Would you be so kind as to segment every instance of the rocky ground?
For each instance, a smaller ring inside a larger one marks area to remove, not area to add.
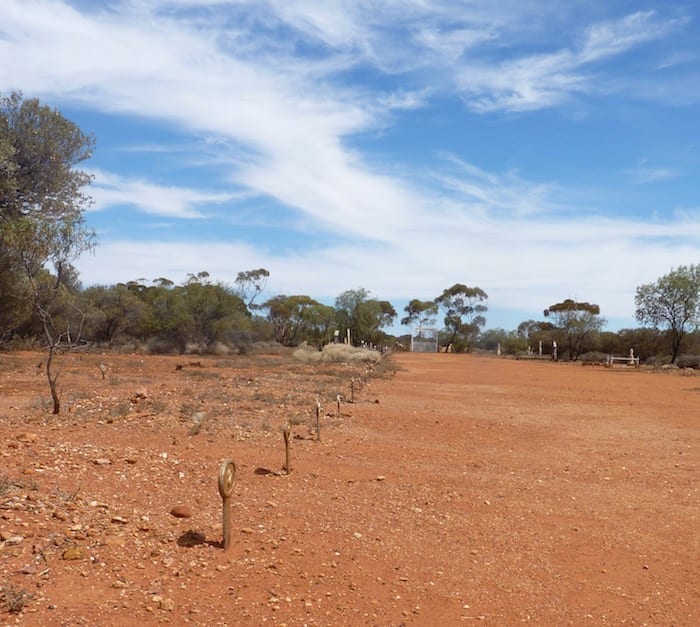
[[[456,355],[397,354],[369,375],[361,365],[309,365],[284,354],[202,358],[75,354],[63,358],[61,414],[52,416],[41,353],[0,354],[0,625],[345,625],[570,624],[697,625],[700,621],[700,500],[700,377],[616,367],[609,368]],[[224,459],[234,459],[237,474],[231,497],[231,541],[225,550],[218,472]],[[285,471],[284,425],[290,424],[290,472]],[[316,430],[316,400],[320,401],[320,439]]]

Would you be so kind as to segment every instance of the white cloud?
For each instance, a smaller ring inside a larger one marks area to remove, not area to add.
[[[663,37],[683,24],[683,20],[654,21],[654,12],[641,12],[590,27],[581,45],[535,55],[525,55],[494,64],[466,63],[461,69],[457,78],[458,86],[468,95],[467,105],[475,111],[486,112],[503,110],[508,111],[526,111],[550,107],[564,103],[571,95],[592,93],[599,89],[600,73],[593,70],[591,66],[628,51],[644,43]]]
[[[683,174],[674,168],[645,166],[632,169],[626,171],[631,177],[634,183],[639,185],[644,184],[667,180],[679,177]]]
[[[217,185],[216,191],[151,182],[146,172],[139,178],[96,170],[95,211],[122,204],[174,220],[210,216],[212,205],[238,200],[241,188],[294,213],[294,217],[319,238],[313,249],[290,254],[259,242],[150,242],[102,241],[94,257],[84,256],[78,263],[84,282],[117,282],[143,276],[182,279],[189,273],[207,269],[215,280],[233,282],[238,271],[263,266],[272,272],[270,290],[330,297],[360,284],[383,298],[430,297],[457,281],[477,284],[491,293],[490,305],[536,311],[577,291],[584,300],[599,302],[605,315],[631,315],[630,290],[676,264],[697,262],[698,220],[678,215],[664,222],[596,217],[564,202],[567,191],[554,181],[528,181],[515,170],[495,171],[453,158],[422,166],[379,162],[349,145],[358,135],[391,128],[392,115],[429,106],[432,97],[460,94],[471,112],[526,111],[561,105],[577,94],[599,94],[611,59],[667,35],[684,24],[644,12],[576,28],[527,46],[528,36],[542,34],[541,14],[551,3],[434,0],[355,0],[343,2],[236,0],[132,0],[78,10],[59,0],[4,0],[0,8],[0,57],[14,62],[0,65],[0,90],[22,88],[26,93],[104,113],[157,121],[207,144],[219,164],[229,164],[228,180],[235,193]],[[671,173],[648,169],[646,177]],[[370,69],[364,81],[352,75]]]
[[[90,211],[98,211],[121,206],[133,207],[145,213],[173,218],[186,219],[204,218],[206,214],[195,208],[198,206],[222,203],[236,199],[236,195],[229,192],[206,192],[180,187],[155,185],[142,179],[131,179],[99,170],[86,170],[95,178],[89,192],[94,201]]]

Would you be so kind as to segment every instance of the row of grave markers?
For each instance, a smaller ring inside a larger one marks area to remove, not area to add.
[[[228,549],[231,542],[231,498],[235,484],[236,466],[233,458],[227,458],[220,464],[218,475],[218,490],[222,499],[223,515],[223,549]],[[283,428],[282,432],[285,449],[285,461],[283,469],[287,475],[291,473],[290,451],[291,443],[291,424],[288,419]],[[349,402],[354,403],[355,389],[360,390],[366,383],[369,372],[366,368],[361,378],[357,379],[353,377],[350,381],[350,397]],[[316,425],[316,440],[321,442],[321,413],[322,409],[320,400],[316,399],[315,409]],[[336,396],[337,410],[336,416],[341,417],[341,404],[345,400],[342,394]]]

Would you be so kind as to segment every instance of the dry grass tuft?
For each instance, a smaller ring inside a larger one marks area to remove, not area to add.
[[[18,613],[22,612],[34,596],[29,593],[25,589],[17,587],[12,584],[5,584],[0,589],[0,599],[4,604],[9,613]]]
[[[322,352],[312,347],[303,346],[294,351],[293,356],[295,359],[304,363],[362,363],[375,364],[380,362],[382,357],[378,351],[355,347],[345,344],[330,344],[323,347]]]

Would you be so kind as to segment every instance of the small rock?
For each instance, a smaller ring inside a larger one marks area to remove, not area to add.
[[[167,611],[173,611],[175,607],[175,603],[173,599],[169,598],[163,598],[159,601],[158,605],[162,610]]]
[[[32,443],[36,441],[38,436],[36,433],[30,432],[22,432],[16,437],[19,441],[27,443]]]
[[[96,465],[106,466],[107,465],[111,465],[111,461],[109,459],[105,458],[98,458],[92,461]]]
[[[173,517],[180,518],[188,518],[192,517],[192,509],[185,505],[177,505],[172,508],[170,512]]]
[[[356,532],[352,534],[355,539],[360,539],[362,538],[362,534],[358,532]]]
[[[126,545],[126,541],[123,536],[115,535],[109,535],[104,537],[102,544],[106,546],[116,546],[123,547]]]
[[[88,558],[88,554],[85,548],[78,546],[72,546],[63,551],[62,556],[62,560],[82,560]]]

